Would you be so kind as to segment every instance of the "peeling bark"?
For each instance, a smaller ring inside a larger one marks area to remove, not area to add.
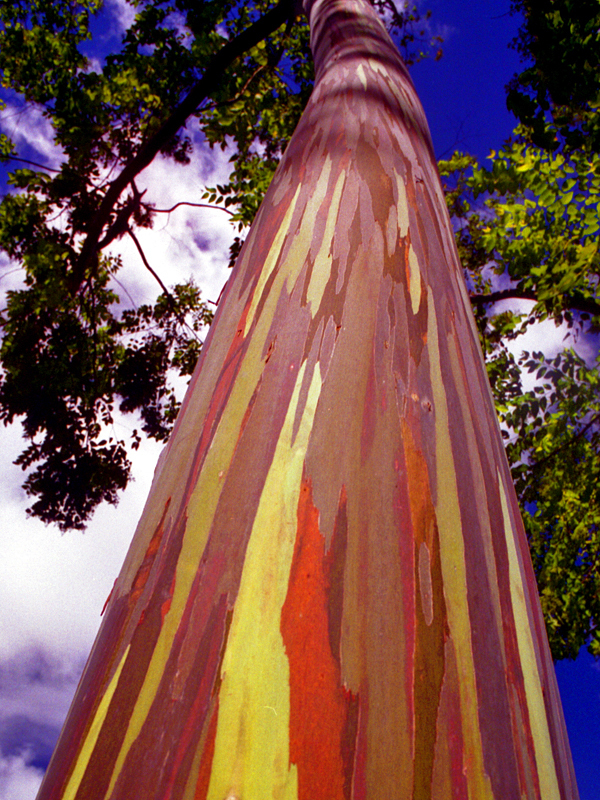
[[[149,497],[39,798],[193,800],[285,798],[316,800],[576,799],[575,779],[531,564],[424,117],[402,60],[366,0],[308,0],[317,73],[313,96],[275,176],[226,289],[173,435],[160,460]]]

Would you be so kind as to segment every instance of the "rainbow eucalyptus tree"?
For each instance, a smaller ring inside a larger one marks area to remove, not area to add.
[[[172,436],[160,460],[148,502],[105,612],[103,623],[40,794],[40,799],[285,800],[577,798],[577,792],[554,675],[530,561],[422,109],[397,51],[366,0],[307,0],[317,76],[314,92],[262,205],[227,287]]]

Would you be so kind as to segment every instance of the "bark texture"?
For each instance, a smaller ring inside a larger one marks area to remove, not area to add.
[[[39,800],[276,800],[501,800],[577,798],[577,792],[555,679],[525,540],[422,109],[400,57],[366,0],[308,0],[318,77],[313,96],[286,153],[234,270],[171,440],[162,455],[147,506],[106,609],[104,621],[43,786]]]

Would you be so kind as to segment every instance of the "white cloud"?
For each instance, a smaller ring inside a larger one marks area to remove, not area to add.
[[[43,771],[30,765],[28,753],[0,759],[0,797],[4,800],[33,800],[36,796],[43,777]]]
[[[134,6],[127,0],[106,0],[106,6],[111,13],[114,22],[116,22],[119,29],[118,33],[122,34],[131,26],[135,18],[136,10]]]
[[[136,235],[151,266],[167,286],[186,281],[192,275],[202,291],[203,298],[216,301],[229,274],[227,267],[229,246],[234,235],[228,214],[222,210],[201,208],[182,205],[169,214],[156,214],[153,229],[138,231]],[[202,195],[206,186],[225,182],[230,172],[229,152],[209,149],[207,145],[196,142],[190,165],[180,165],[160,156],[135,181],[140,191],[147,190],[143,199],[158,208],[167,209],[180,202],[203,203]],[[161,290],[157,282],[145,268],[133,242],[126,236],[110,248],[112,252],[122,256],[125,268],[116,275],[135,303],[151,302]],[[124,306],[129,305],[126,294],[122,302]]]
[[[0,800],[33,800],[70,703],[101,620],[101,611],[119,572],[146,498],[161,445],[145,442],[133,456],[135,479],[124,493],[118,507],[107,506],[100,508],[84,534],[78,532],[60,533],[57,528],[26,516],[27,499],[20,487],[23,475],[11,462],[22,446],[18,424],[0,430],[0,470],[4,479],[0,484],[0,709]],[[117,420],[117,426],[132,424],[125,420]]]
[[[98,73],[102,72],[102,65],[101,61],[98,57],[94,56],[88,56],[88,64],[85,70],[87,72],[93,72]]]
[[[54,142],[54,132],[52,126],[39,107],[31,105],[23,106],[16,103],[7,102],[6,107],[0,113],[0,128],[14,141],[20,156],[40,160],[50,168],[58,168],[64,159],[64,150]],[[31,148],[34,152],[30,152],[27,148]]]
[[[11,289],[16,289],[21,287],[23,282],[22,280],[24,272],[22,266],[16,262],[11,260],[4,252],[0,250],[0,297],[3,303],[3,293]]]
[[[79,678],[84,661],[82,657],[76,661],[50,659],[40,651],[30,650],[18,654],[6,661],[0,661],[0,799],[5,800],[34,798],[52,753]]]
[[[25,746],[38,751],[51,748],[55,737],[62,724],[85,662],[84,654],[52,656],[40,648],[31,648],[20,651],[6,659],[0,659],[0,750],[6,755],[14,754]]]
[[[38,650],[51,659],[78,659],[90,649],[100,621],[100,613],[120,568],[143,506],[161,445],[145,441],[138,452],[131,453],[136,479],[122,497],[118,507],[104,506],[99,509],[85,533],[72,532],[62,535],[54,525],[47,526],[25,514],[28,501],[20,487],[23,477],[22,471],[11,463],[22,448],[19,427],[15,425],[0,431],[0,446],[3,480],[0,485],[1,529],[0,542],[0,662],[16,654]],[[133,422],[123,420],[117,424],[135,427]]]

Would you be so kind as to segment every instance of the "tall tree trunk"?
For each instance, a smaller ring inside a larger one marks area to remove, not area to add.
[[[317,73],[316,87],[237,262],[170,442],[161,457],[152,490],[39,797],[43,799],[259,800],[263,799],[342,800],[577,798],[577,793],[555,680],[525,540],[423,113],[401,59],[366,0],[308,0]]]

